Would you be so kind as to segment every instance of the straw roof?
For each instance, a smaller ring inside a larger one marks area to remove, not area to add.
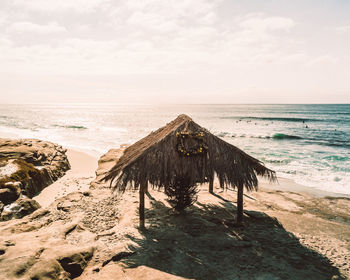
[[[213,174],[217,176],[221,187],[225,187],[229,186],[236,187],[244,186],[249,190],[257,190],[258,183],[257,175],[265,176],[271,180],[276,180],[275,172],[267,168],[258,160],[250,156],[238,148],[224,141],[197,124],[188,115],[179,115],[176,119],[127,148],[122,156],[106,176],[104,180],[111,180],[111,186],[116,190],[122,192],[129,188],[137,189],[142,184],[150,183],[153,187],[160,188],[166,188],[174,184],[177,176],[186,176],[189,180],[190,184],[204,183],[209,181]],[[179,134],[181,138],[182,133],[196,134],[200,133],[202,137],[204,153],[187,156],[186,154],[179,152]]]

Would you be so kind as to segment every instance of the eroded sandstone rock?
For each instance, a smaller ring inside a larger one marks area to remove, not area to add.
[[[15,218],[21,218],[29,214],[30,214],[41,207],[38,202],[32,199],[24,197],[22,197],[10,204],[5,206],[1,214],[1,221],[6,221]]]
[[[111,168],[115,165],[118,160],[122,155],[125,149],[128,145],[123,145],[123,148],[117,149],[110,149],[106,154],[102,155],[98,162],[98,167],[96,173],[96,178],[91,183],[91,187],[94,188],[101,188],[105,187],[109,188],[109,186],[103,179],[104,177]]]
[[[11,203],[18,199],[18,198],[20,194],[20,190],[16,188],[12,185],[9,185],[8,183],[6,184],[2,186],[4,187],[0,188],[0,202],[6,205]]]
[[[69,273],[64,270],[57,260],[53,259],[49,259],[47,260],[41,260],[34,264],[30,270],[28,274],[29,274],[29,279],[32,280],[70,280]]]
[[[191,212],[184,216],[174,215],[168,207],[163,193],[150,189],[146,203],[147,230],[138,231],[138,192],[127,191],[122,195],[113,196],[108,188],[110,183],[101,181],[98,185],[93,185],[88,192],[71,193],[57,200],[45,209],[40,209],[20,220],[13,220],[0,223],[0,279],[13,280],[23,279],[38,280],[58,279],[63,280],[73,279],[80,280],[139,279],[326,279],[347,279],[349,273],[348,226],[334,221],[324,220],[315,216],[307,217],[305,212],[291,212],[291,210],[273,210],[269,207],[272,197],[283,194],[274,192],[257,193],[250,199],[245,199],[246,209],[244,219],[244,227],[235,227],[234,204],[236,194],[232,192],[223,192],[215,197],[207,191],[207,186],[203,186],[199,194],[199,203],[191,207]],[[331,200],[334,215],[340,211],[349,211],[349,201],[343,199]],[[319,199],[308,199],[303,195],[298,205],[303,209],[315,209],[321,204]],[[111,160],[101,162],[97,175],[103,177],[102,167],[106,172],[115,158],[110,154],[103,157]],[[285,197],[296,203],[295,194],[283,193]],[[338,268],[342,269],[347,275],[343,278]],[[284,226],[288,227],[296,233],[286,231]],[[322,254],[309,246],[323,250]],[[283,221],[283,227],[276,218]],[[325,257],[327,253],[332,263]],[[334,252],[327,252],[330,247]]]
[[[72,279],[77,277],[81,275],[88,263],[91,258],[93,253],[93,248],[89,248],[85,250],[81,250],[83,249],[67,252],[66,252],[57,258],[58,261],[61,265],[65,271],[67,271]]]
[[[70,167],[68,160],[65,154],[66,150],[60,146],[49,142],[33,139],[22,139],[18,140],[0,139],[0,221],[16,218],[20,218],[31,213],[41,206],[29,198],[31,198],[60,177],[63,176]]]

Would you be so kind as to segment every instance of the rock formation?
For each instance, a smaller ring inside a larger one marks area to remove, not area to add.
[[[31,213],[41,206],[31,198],[36,194],[62,176],[70,167],[68,160],[65,154],[66,151],[60,146],[49,142],[39,140],[31,139],[12,140],[8,139],[0,139],[0,221],[8,220],[14,218],[20,218]]]
[[[115,164],[118,159],[122,156],[124,149],[129,146],[127,145],[123,145],[123,148],[119,149],[110,149],[106,154],[102,155],[98,162],[98,168],[96,172],[96,178],[91,183],[91,187],[94,188],[108,187],[108,185],[102,179],[107,173]]]
[[[33,213],[19,220],[4,221],[0,223],[0,280],[23,279],[38,280],[59,279],[57,280],[85,279],[85,273],[91,273],[95,276],[102,265],[107,266],[108,262],[113,262],[115,244],[108,241],[109,231],[118,223],[118,209],[117,205],[118,199],[112,196],[107,184],[100,182],[88,192],[78,192],[70,194],[57,200],[46,209],[39,209]],[[120,151],[104,156],[104,160],[100,160],[99,174],[103,175],[103,170],[108,170],[108,165],[112,167],[117,159],[115,155],[123,153]],[[100,279],[115,279],[115,275],[109,274],[107,278]]]
[[[150,189],[146,201],[146,230],[138,230],[138,192],[128,192],[112,195],[108,183],[99,180],[114,164],[123,151],[119,150],[111,150],[100,159],[96,179],[92,183],[89,191],[72,193],[55,201],[46,209],[38,209],[33,213],[19,220],[0,222],[0,279],[12,280],[19,279],[42,280],[56,279],[64,280],[160,279],[345,279],[350,276],[349,253],[348,247],[350,235],[348,223],[350,200],[342,198],[335,199],[317,199],[301,194],[273,191],[264,191],[248,195],[243,227],[235,227],[234,206],[235,193],[222,191],[214,184],[216,195],[209,194],[207,186],[202,186],[197,203],[188,208],[188,214],[180,215],[174,213],[167,203],[164,193]],[[343,213],[341,222],[334,221],[335,216],[339,217],[339,213]]]

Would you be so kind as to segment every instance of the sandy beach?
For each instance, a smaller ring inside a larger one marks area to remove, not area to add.
[[[56,200],[70,193],[79,191],[83,192],[89,190],[89,183],[93,180],[95,176],[95,172],[97,168],[98,156],[95,157],[88,153],[70,149],[68,149],[66,153],[71,166],[71,169],[61,178],[46,188],[33,198],[35,200],[43,207],[46,207]]]
[[[297,193],[295,188],[303,188],[287,179],[279,179],[279,185],[274,185],[262,180],[258,192],[244,193],[244,228],[234,227],[237,193],[233,190],[223,191],[215,180],[214,187],[215,195],[209,194],[207,185],[201,185],[197,203],[189,208],[185,217],[174,215],[163,192],[151,190],[146,199],[146,232],[138,230],[138,192],[127,192],[122,195],[113,196],[107,184],[89,184],[94,179],[97,166],[97,158],[80,151],[69,150],[67,153],[72,169],[34,198],[41,204],[43,208],[20,220],[14,220],[2,223],[0,229],[0,249],[5,252],[0,261],[0,272],[12,279],[14,272],[9,267],[17,267],[19,258],[26,256],[36,255],[33,268],[29,267],[23,275],[43,275],[54,268],[46,262],[51,259],[72,258],[72,251],[88,255],[91,260],[82,264],[77,279],[263,279],[350,279],[350,212],[350,198],[314,196],[306,188]],[[100,161],[98,174],[111,167],[113,162]],[[62,279],[53,277],[37,279]],[[9,241],[14,247],[6,247]],[[117,154],[111,154],[111,159]]]

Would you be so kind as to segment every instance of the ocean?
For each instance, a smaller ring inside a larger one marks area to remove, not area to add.
[[[350,104],[300,105],[155,105],[117,104],[63,104],[61,105],[0,105],[0,137],[6,137],[35,138],[52,141],[68,148],[83,150],[100,155],[112,148],[117,148],[122,144],[132,143],[174,119],[178,114],[185,113],[192,117],[197,123],[206,128],[211,132],[262,161],[268,167],[276,171],[278,176],[291,179],[300,184],[320,190],[350,195]]]

